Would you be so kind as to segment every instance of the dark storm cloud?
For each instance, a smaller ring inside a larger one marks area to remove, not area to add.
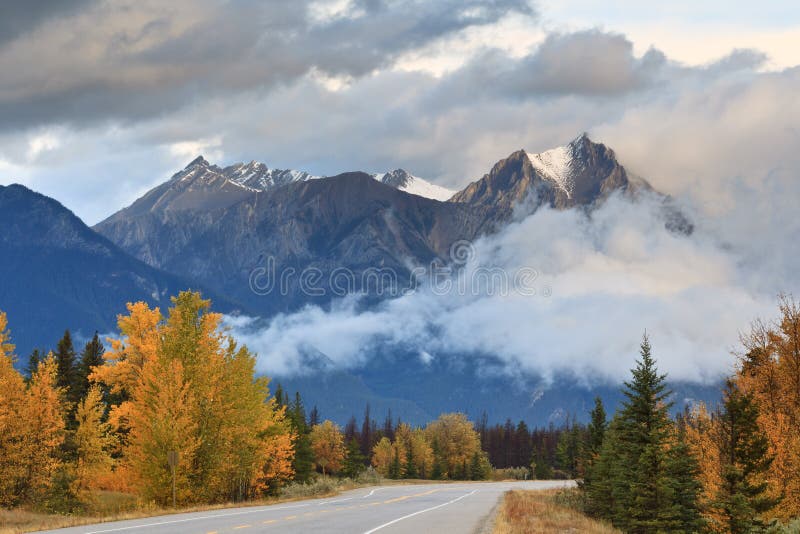
[[[14,74],[0,79],[0,113],[3,129],[20,128],[49,123],[84,124],[106,119],[135,120],[170,112],[197,101],[244,92],[268,91],[280,84],[290,83],[313,70],[325,75],[359,77],[391,63],[400,54],[467,27],[492,23],[510,12],[532,13],[525,0],[444,0],[437,2],[390,2],[359,0],[346,13],[318,20],[310,16],[309,2],[208,2],[138,2],[95,5],[73,15],[33,26],[34,15],[11,43],[0,51],[0,70]]]
[[[0,46],[50,19],[60,16],[68,15],[95,0],[4,0],[0,5]]]

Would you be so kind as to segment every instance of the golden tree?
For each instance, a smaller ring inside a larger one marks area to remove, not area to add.
[[[112,432],[111,425],[103,420],[105,406],[102,400],[102,392],[97,385],[90,387],[85,397],[77,406],[76,415],[77,426],[74,437],[76,452],[75,481],[74,486],[77,492],[81,492],[95,488],[96,481],[107,479],[111,471],[113,463],[111,456],[111,452],[116,444],[116,439]]]
[[[336,473],[341,469],[346,453],[343,434],[337,425],[330,421],[326,420],[312,428],[310,435],[311,447],[314,454],[315,462],[322,470],[323,475],[327,473]]]
[[[137,479],[135,483],[144,497],[162,504],[171,502],[173,481],[167,454],[173,451],[179,453],[175,484],[178,503],[196,501],[191,479],[196,468],[195,455],[198,448],[197,424],[191,417],[192,394],[188,383],[184,380],[182,363],[175,361],[155,360],[145,362],[141,370],[139,383],[132,393],[129,443],[125,451],[126,460]]]
[[[244,347],[239,347],[221,326],[222,315],[210,312],[210,302],[194,292],[183,292],[173,299],[167,317],[143,303],[128,304],[129,315],[118,317],[121,339],[112,341],[105,365],[94,370],[92,380],[106,384],[118,402],[112,408],[109,420],[123,439],[123,455],[128,458],[127,466],[138,478],[143,492],[159,501],[165,498],[160,489],[167,473],[166,454],[171,449],[180,453],[181,501],[212,502],[246,498],[257,492],[273,490],[292,476],[291,461],[293,454],[290,431],[283,412],[269,396],[268,379],[255,377],[255,357]]]
[[[27,435],[22,444],[24,449],[23,464],[25,471],[25,486],[21,496],[24,500],[33,498],[45,491],[49,486],[55,473],[61,465],[60,448],[65,436],[64,408],[65,404],[63,393],[57,386],[57,367],[52,353],[39,364],[31,379],[28,389],[26,410],[20,415],[25,425]]]
[[[449,478],[453,478],[467,466],[474,456],[481,453],[480,438],[473,425],[464,414],[458,413],[442,414],[438,419],[428,424],[424,431],[429,443],[436,443],[442,464],[446,469],[446,473]]]
[[[25,443],[28,437],[27,424],[23,416],[27,406],[24,378],[13,368],[14,356],[13,357],[14,345],[9,342],[10,336],[7,330],[7,318],[5,313],[0,312],[0,505],[5,507],[17,504],[20,497],[19,488],[25,478],[23,458],[25,453]]]
[[[735,378],[737,386],[744,392],[752,394],[760,408],[759,426],[769,440],[771,454],[774,458],[767,476],[772,498],[783,498],[773,512],[777,518],[788,519],[800,516],[800,357],[800,307],[791,297],[782,296],[779,303],[780,318],[775,324],[769,325],[759,322],[754,324],[749,335],[743,339],[745,351],[740,360],[740,365]]]
[[[380,441],[372,448],[372,458],[371,462],[380,475],[385,477],[389,475],[390,466],[395,456],[395,450],[390,440],[386,437],[382,437]]]

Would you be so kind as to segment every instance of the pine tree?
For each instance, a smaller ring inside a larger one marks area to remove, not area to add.
[[[365,408],[364,416],[362,424],[360,438],[361,438],[360,445],[361,451],[365,458],[369,458],[374,445],[373,440],[373,431],[372,433],[373,422],[370,416],[370,406],[368,403]]]
[[[319,411],[315,404],[309,414],[308,425],[312,428],[317,425],[320,424],[320,420]]]
[[[395,446],[393,453],[393,457],[389,469],[388,474],[389,478],[393,479],[397,479],[401,478],[402,472],[402,465],[400,460],[400,456],[399,449]]]
[[[77,366],[77,390],[76,395],[77,399],[81,399],[88,393],[90,386],[89,377],[93,369],[104,364],[104,358],[105,348],[100,340],[97,331],[93,337],[85,346],[81,354],[80,360]]]
[[[417,470],[416,460],[414,456],[413,447],[409,445],[406,449],[406,454],[404,468],[404,478],[409,479],[415,479],[419,477],[419,474]]]
[[[352,438],[347,445],[346,455],[343,466],[342,473],[343,475],[352,479],[355,479],[366,469],[365,464],[365,457],[361,452],[359,442],[354,438]]]
[[[36,347],[31,353],[28,358],[28,364],[27,362],[26,372],[28,381],[32,378],[37,369],[39,364],[45,357],[43,353]]]
[[[601,452],[606,431],[608,424],[606,418],[606,412],[601,398],[599,396],[595,398],[595,405],[590,414],[590,422],[586,430],[586,436],[581,450],[580,471],[582,475],[580,486],[584,491],[588,492],[593,482],[593,468]]]
[[[306,419],[305,411],[300,394],[296,391],[295,398],[288,412],[288,417],[293,430],[294,438],[294,448],[295,454],[293,462],[293,468],[295,475],[295,480],[302,483],[308,482],[311,478],[313,473],[314,459],[313,453],[309,436],[309,430]]]
[[[692,533],[702,531],[705,525],[701,512],[699,504],[703,488],[699,479],[700,475],[700,466],[687,440],[685,420],[679,419],[674,443],[669,450],[666,466],[666,475],[672,498],[672,508],[667,515],[667,524],[670,532],[679,533]]]
[[[669,446],[673,430],[673,425],[668,413],[671,403],[667,401],[670,394],[665,384],[666,376],[659,373],[652,355],[649,340],[645,334],[641,345],[640,358],[632,371],[632,380],[625,383],[623,391],[626,399],[615,423],[615,447],[603,447],[604,459],[601,454],[602,470],[610,486],[610,499],[613,506],[590,504],[590,508],[601,509],[611,513],[610,520],[619,528],[627,532],[651,532],[669,529],[669,522],[675,500],[667,473]]]
[[[67,330],[62,338],[57,344],[57,348],[54,354],[57,367],[57,386],[64,390],[66,402],[71,403],[69,410],[70,416],[70,423],[74,423],[74,411],[75,405],[79,399],[80,390],[78,369],[76,361],[76,356],[72,339],[70,332]]]
[[[758,427],[759,410],[751,395],[742,393],[732,381],[727,381],[723,408],[717,415],[719,423],[718,430],[718,443],[722,464],[722,483],[716,499],[711,505],[719,511],[723,519],[725,531],[735,534],[758,531],[766,525],[761,516],[777,504],[777,500],[766,495],[767,483],[762,476],[768,471],[773,460],[769,453],[769,444],[767,438]]]

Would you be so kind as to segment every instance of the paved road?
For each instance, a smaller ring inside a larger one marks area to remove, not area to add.
[[[305,500],[267,506],[239,508],[170,515],[143,519],[100,524],[52,531],[60,534],[119,533],[176,533],[209,534],[265,532],[286,533],[316,533],[393,534],[460,533],[471,534],[480,528],[504,492],[513,489],[542,489],[562,487],[571,483],[560,481],[530,481],[524,482],[426,484],[363,488],[343,493],[333,498]]]

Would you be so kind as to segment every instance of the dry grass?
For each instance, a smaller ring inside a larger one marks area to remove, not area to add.
[[[132,519],[179,513],[183,513],[239,507],[260,506],[317,497],[322,498],[336,495],[340,492],[368,485],[374,485],[373,481],[361,481],[341,480],[319,477],[314,483],[303,485],[289,484],[281,496],[251,501],[212,505],[198,505],[179,509],[161,508],[154,505],[141,503],[133,495],[115,492],[98,492],[95,496],[90,510],[84,515],[62,515],[42,513],[20,508],[9,510],[0,508],[0,534],[13,534]]]
[[[520,491],[516,490],[506,493],[500,507],[495,521],[494,534],[533,534],[574,532],[600,534],[618,533],[619,531],[604,523],[591,519],[577,510],[560,503],[559,494],[562,490]]]

